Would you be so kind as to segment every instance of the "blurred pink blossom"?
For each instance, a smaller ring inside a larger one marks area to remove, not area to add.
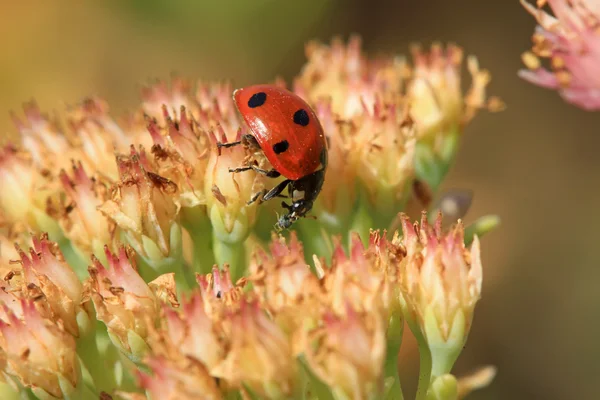
[[[532,50],[523,54],[523,60],[528,69],[519,71],[519,76],[530,82],[543,87],[557,90],[566,101],[586,110],[600,110],[600,2],[593,0],[537,0],[537,7],[524,0],[520,3],[536,18],[538,24],[532,38],[533,42]],[[550,70],[542,66],[539,57],[550,59]],[[554,15],[548,13],[542,9],[548,3]]]

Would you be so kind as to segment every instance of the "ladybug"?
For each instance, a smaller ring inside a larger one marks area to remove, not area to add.
[[[281,194],[287,187],[291,204],[281,203],[288,212],[279,218],[276,228],[285,230],[310,211],[323,185],[328,158],[327,143],[321,124],[312,108],[302,99],[294,93],[274,85],[264,85],[251,86],[235,90],[233,94],[234,102],[245,123],[249,127],[250,133],[243,135],[240,141],[216,144],[219,148],[240,145],[253,150],[260,150],[273,167],[270,171],[259,168],[256,163],[228,170],[234,173],[253,170],[273,179],[282,176],[287,178],[270,190],[265,189],[253,195],[247,204],[251,204],[256,201],[263,202],[278,197],[289,197]]]

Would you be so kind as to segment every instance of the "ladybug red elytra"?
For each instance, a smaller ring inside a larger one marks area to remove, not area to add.
[[[327,163],[327,142],[321,124],[312,108],[302,99],[294,93],[274,85],[253,85],[252,86],[235,90],[233,96],[236,107],[250,130],[249,134],[243,135],[240,141],[227,143],[217,143],[218,147],[232,147],[240,144],[248,148],[260,149],[274,169],[268,170],[259,168],[255,163],[230,170],[230,172],[241,172],[251,170],[273,178],[281,176],[287,178],[270,190],[264,190],[252,196],[248,204],[266,201],[276,197],[288,197],[281,194],[287,187],[292,204],[281,203],[288,213],[279,218],[277,227],[281,229],[289,228],[297,219],[305,216],[311,209],[323,185]]]

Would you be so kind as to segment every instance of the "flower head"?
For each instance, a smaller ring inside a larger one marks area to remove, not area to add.
[[[282,237],[278,237],[273,233],[271,243],[269,247],[270,255],[261,249],[255,250],[249,268],[250,280],[263,308],[268,311],[278,325],[291,339],[294,354],[299,354],[305,350],[308,331],[317,325],[322,310],[326,305],[327,300],[320,281],[310,269],[304,258],[302,244],[298,239],[296,234],[293,230],[288,242]]]
[[[224,339],[221,325],[219,320],[220,316],[216,314],[207,313],[207,307],[205,303],[211,301],[210,299],[204,300],[203,296],[195,292],[188,300],[183,302],[180,312],[165,307],[166,328],[163,334],[177,351],[187,357],[191,357],[201,362],[210,371],[223,360],[226,349],[226,343]]]
[[[392,310],[396,308],[394,295],[396,283],[397,266],[402,257],[386,239],[373,232],[367,249],[356,232],[352,235],[349,254],[347,256],[338,238],[333,252],[331,268],[325,268],[324,285],[329,297],[331,309],[339,313],[344,313],[349,304],[354,310],[364,312],[377,312],[387,316]]]
[[[142,109],[144,113],[154,119],[158,119],[162,118],[163,112],[165,106],[169,113],[176,113],[182,106],[189,109],[193,103],[190,93],[191,86],[188,80],[178,77],[173,77],[170,84],[164,81],[158,81],[153,84],[147,86],[142,89]]]
[[[238,130],[236,135],[227,134],[221,127],[215,132],[210,132],[210,154],[206,171],[205,184],[207,211],[213,226],[214,234],[219,240],[224,242],[239,243],[246,239],[256,219],[257,203],[247,204],[254,194],[263,189],[264,180],[262,176],[252,171],[237,173],[228,172],[229,170],[243,166],[246,160],[247,155],[243,146],[235,146],[228,148],[217,148],[217,141],[225,142],[240,141],[243,130]]]
[[[239,309],[227,316],[224,322],[226,331],[231,344],[226,357],[220,365],[212,371],[214,375],[225,380],[233,387],[240,388],[243,383],[262,398],[280,398],[291,397],[296,387],[297,379],[296,361],[292,354],[291,344],[288,338],[273,321],[268,318],[256,301],[246,301],[241,302]]]
[[[270,258],[263,249],[256,249],[249,270],[254,287],[270,311],[276,314],[289,307],[296,309],[308,296],[309,292],[317,289],[319,285],[317,277],[311,271],[305,260],[302,245],[294,231],[292,231],[289,242],[273,233],[270,248]]]
[[[136,362],[147,352],[146,339],[148,335],[149,327],[155,325],[160,316],[161,304],[160,299],[155,292],[160,292],[164,283],[163,276],[148,284],[141,278],[132,262],[132,254],[124,247],[120,248],[118,256],[105,247],[106,257],[111,268],[104,268],[97,258],[93,257],[93,265],[89,270],[91,278],[88,283],[91,298],[96,309],[97,318],[105,323],[111,342]],[[169,287],[175,287],[172,281]],[[169,281],[173,280],[172,274]]]
[[[537,1],[537,8],[525,0],[520,0],[524,8],[537,19],[538,25],[533,36],[533,45],[532,52],[528,52],[523,55],[523,60],[528,69],[519,71],[519,75],[526,80],[543,87],[557,90],[566,101],[586,110],[600,110],[600,80],[598,72],[598,66],[600,62],[600,34],[598,27],[600,20],[600,9],[595,1],[589,0],[572,1],[564,0],[557,0]],[[550,59],[550,70],[543,67],[539,58]],[[545,12],[542,8],[548,2],[555,16]]]
[[[489,71],[480,69],[476,58],[472,56],[467,59],[468,70],[472,78],[471,86],[468,92],[463,94],[461,86],[461,71],[463,60],[463,51],[460,47],[450,44],[444,49],[440,43],[434,43],[428,53],[423,51],[417,44],[412,49],[414,64],[411,78],[407,84],[407,93],[411,116],[416,121],[418,137],[430,138],[453,129],[461,128],[473,118],[478,110],[482,108],[500,109],[503,105],[498,98],[486,99],[486,88],[491,78]]]
[[[8,222],[25,224],[30,230],[49,232],[53,238],[60,238],[61,234],[57,222],[50,216],[55,214],[53,207],[54,202],[52,198],[55,192],[49,173],[37,169],[32,163],[31,155],[19,150],[14,146],[9,144],[0,150],[0,204],[2,211],[2,215]]]
[[[162,129],[156,120],[148,120],[148,129],[153,139],[154,143],[152,150],[159,174],[171,180],[178,186],[177,201],[184,207],[193,207],[206,204],[206,196],[204,190],[204,183],[206,167],[208,161],[209,151],[208,135],[199,129],[197,124],[186,108],[182,105],[178,118],[174,119],[169,115],[167,109],[163,108],[163,117],[166,121],[166,127]]]
[[[60,223],[66,237],[71,240],[73,244],[85,258],[94,253],[100,256],[104,245],[111,247],[116,228],[116,224],[97,209],[107,200],[109,195],[107,185],[103,182],[93,178],[87,175],[81,163],[74,163],[72,167],[72,179],[63,169],[60,174],[60,179],[69,201]]]
[[[329,161],[325,179],[327,183],[323,189],[317,209],[325,213],[324,220],[336,220],[335,214],[350,214],[354,207],[357,193],[355,187],[358,180],[367,191],[370,204],[377,204],[386,215],[396,211],[400,203],[405,200],[406,189],[414,174],[413,169],[415,140],[414,130],[402,97],[402,89],[407,70],[405,62],[397,58],[369,59],[362,53],[360,39],[354,36],[345,47],[340,40],[334,40],[330,47],[314,43],[309,46],[307,52],[309,60],[295,84],[295,91],[313,104],[328,136],[329,146]]]
[[[41,296],[46,300],[50,310],[52,320],[59,321],[67,332],[76,337],[82,333],[78,324],[82,317],[86,320],[90,317],[82,304],[83,298],[83,287],[77,275],[66,262],[57,244],[49,241],[46,234],[39,237],[33,237],[33,245],[28,255],[17,246],[23,270],[23,286],[21,290],[36,300]]]
[[[441,232],[442,217],[439,213],[434,226],[428,225],[427,216],[424,212],[420,224],[412,224],[406,215],[402,215],[403,243],[407,253],[400,277],[401,298],[405,317],[419,329],[415,334],[421,335],[427,342],[432,352],[434,376],[438,376],[449,372],[463,346],[469,332],[475,306],[481,295],[482,269],[478,240],[476,236],[469,250],[465,247],[463,226],[460,220],[446,235]]]
[[[378,312],[358,313],[349,304],[341,315],[328,312],[323,317],[323,327],[315,330],[311,336],[311,341],[306,351],[308,364],[317,376],[330,387],[337,398],[358,399],[364,399],[373,398],[374,394],[381,393],[383,382],[383,364],[386,348],[385,328],[383,318]]]
[[[102,213],[115,222],[118,227],[124,231],[128,241],[138,254],[148,260],[151,265],[158,263],[167,258],[178,258],[181,250],[181,228],[177,220],[179,208],[174,201],[174,197],[178,190],[177,184],[149,170],[150,166],[143,151],[138,152],[132,148],[130,156],[118,155],[117,160],[119,169],[120,181],[112,188],[112,197],[99,208]]]
[[[0,321],[0,353],[5,357],[7,364],[5,368],[6,372],[19,380],[24,386],[29,387],[41,398],[46,398],[50,395],[60,399],[70,395],[78,385],[80,377],[75,341],[72,336],[42,317],[36,307],[34,301],[28,300],[20,300],[20,310],[23,315],[18,315],[3,304],[3,312],[6,318]]]
[[[236,108],[233,101],[233,88],[231,82],[198,82],[196,89],[196,96],[197,106],[194,112],[194,116],[200,125],[205,129],[214,129],[218,126],[222,126],[226,132],[236,132],[242,125]]]
[[[174,358],[158,357],[154,356],[147,359],[147,364],[150,368],[153,374],[139,373],[140,386],[145,389],[152,399],[171,400],[194,400],[198,399],[207,400],[217,400],[223,398],[214,379],[208,373],[202,363],[192,358],[180,357]]]
[[[67,120],[73,134],[74,150],[74,158],[80,161],[89,173],[113,180],[117,180],[119,176],[114,156],[114,151],[125,152],[132,143],[137,144],[141,141],[134,135],[127,132],[109,115],[109,109],[106,102],[98,98],[91,97],[85,99],[80,103],[70,108],[67,113]]]
[[[71,149],[71,145],[60,129],[56,118],[52,119],[48,116],[42,113],[34,100],[23,105],[25,117],[25,121],[20,120],[13,112],[12,117],[21,138],[23,146],[31,155],[33,163],[39,168],[46,168],[52,171],[61,167],[62,163],[68,162],[68,157],[64,157]]]

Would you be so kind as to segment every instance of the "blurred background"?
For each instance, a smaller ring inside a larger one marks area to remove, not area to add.
[[[600,202],[600,157],[596,156],[600,145],[600,113],[587,113],[563,102],[557,94],[522,82],[515,73],[521,67],[520,54],[529,48],[535,22],[516,1],[485,2],[480,0],[444,1],[306,0],[299,2],[267,0],[214,2],[153,0],[86,2],[2,2],[0,6],[0,133],[4,138],[15,133],[7,111],[20,111],[22,102],[34,98],[48,112],[93,94],[106,98],[117,113],[136,106],[139,86],[154,78],[168,78],[172,72],[194,79],[233,79],[236,87],[271,80],[278,74],[290,81],[304,62],[304,42],[315,38],[328,42],[333,35],[361,34],[368,53],[407,53],[410,42],[455,41],[469,54],[475,54],[494,77],[489,92],[503,98],[509,109],[499,114],[480,113],[467,129],[465,141],[445,187],[473,188],[476,199],[467,220],[492,212],[502,216],[502,227],[483,239],[484,289],[468,344],[455,369],[459,376],[482,364],[495,364],[500,372],[491,387],[473,395],[472,399],[598,399],[600,316],[600,261],[597,206]],[[406,387],[413,387],[417,360],[409,346],[403,364]]]

